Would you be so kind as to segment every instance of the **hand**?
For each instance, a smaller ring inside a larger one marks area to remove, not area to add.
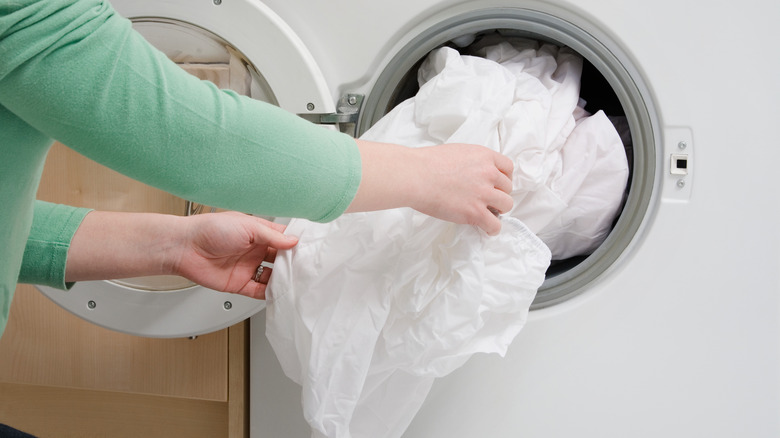
[[[258,282],[253,281],[258,266],[264,261],[273,262],[278,249],[288,249],[297,244],[297,239],[283,235],[284,226],[237,212],[213,213],[182,217],[162,214],[94,211],[87,214],[74,235],[68,250],[65,281],[103,280],[154,275],[180,275],[209,288],[263,299],[272,270],[266,268]]]
[[[448,144],[437,146],[414,149],[420,156],[421,167],[418,174],[420,178],[419,193],[411,206],[422,213],[453,222],[478,226],[491,235],[499,234],[501,223],[496,215],[510,211],[513,206],[513,200],[511,196],[512,184],[513,162],[508,158],[485,147],[465,144]]]
[[[297,239],[283,234],[285,226],[262,219],[235,212],[195,215],[187,218],[187,227],[184,231],[180,254],[173,267],[174,272],[204,286],[221,291],[236,293],[254,298],[265,299],[265,292],[272,270],[266,267],[258,281],[253,280],[258,266],[264,261],[273,263],[278,249],[290,249],[297,243]]]
[[[362,163],[362,179],[356,196],[347,212],[368,211],[400,207],[411,207],[423,213],[448,221],[478,226],[493,236],[500,231],[501,223],[495,214],[510,211],[514,203],[511,197],[513,164],[509,158],[482,146],[462,144],[451,144],[413,149],[397,145],[370,142],[358,140]]]

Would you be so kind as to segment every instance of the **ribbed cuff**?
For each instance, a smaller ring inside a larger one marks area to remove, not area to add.
[[[25,249],[18,281],[22,283],[28,283],[45,285],[61,289],[69,289],[74,284],[64,282],[68,250],[73,236],[90,209],[80,208],[40,201],[36,201],[32,226]]]

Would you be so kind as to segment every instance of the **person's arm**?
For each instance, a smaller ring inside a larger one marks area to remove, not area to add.
[[[72,283],[65,283],[65,267],[70,245],[74,234],[81,224],[85,216],[92,210],[41,201],[35,201],[31,227],[26,242],[17,281],[23,283],[45,285],[61,289],[72,287]]]
[[[354,140],[345,134],[325,129],[272,105],[226,91],[188,74],[134,31],[130,22],[117,14],[105,0],[22,0],[0,4],[0,104],[37,130],[107,167],[183,198],[211,206],[257,214],[328,221],[341,215],[353,198],[361,178],[360,155]]]
[[[65,278],[66,282],[123,278],[153,275],[180,275],[196,283],[216,290],[241,294],[256,298],[265,298],[265,289],[271,272],[268,268],[256,282],[254,278],[257,269],[263,261],[273,262],[277,249],[289,249],[297,243],[297,238],[283,235],[284,226],[244,214],[235,212],[195,215],[186,217],[160,214],[93,211],[86,215],[72,238],[68,251]]]
[[[511,174],[495,153],[476,146],[453,145],[414,150],[395,145],[368,148],[343,134],[323,129],[271,105],[223,91],[191,76],[152,47],[104,2],[97,0],[30,0],[0,5],[0,102],[33,127],[89,157],[134,178],[199,203],[250,213],[328,221],[340,216],[351,204],[350,212],[408,206],[440,218],[479,226],[494,234],[501,225],[491,217],[487,207],[506,212],[508,201],[495,191],[508,191],[506,183],[498,174]]]
[[[504,213],[512,209],[513,203],[511,196],[513,163],[510,159],[487,148],[473,145],[457,144],[412,149],[397,145],[377,143],[358,140],[363,168],[363,176],[356,196],[346,211],[367,211],[398,207],[411,207],[421,212],[452,222],[476,225],[490,234],[497,234],[502,226],[495,213]]]

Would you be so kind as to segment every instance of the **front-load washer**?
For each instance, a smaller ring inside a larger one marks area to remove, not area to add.
[[[118,12],[133,19],[141,32],[175,59],[185,51],[184,62],[211,63],[236,57],[250,74],[246,92],[314,121],[334,124],[358,136],[403,98],[414,94],[414,68],[430,50],[493,32],[509,37],[529,37],[572,47],[587,60],[582,92],[588,100],[625,118],[631,131],[627,153],[631,169],[625,205],[606,241],[589,256],[555,262],[537,296],[529,321],[505,357],[475,356],[465,366],[437,382],[404,437],[736,436],[771,437],[780,435],[780,238],[775,228],[780,216],[770,188],[779,181],[773,168],[780,154],[772,145],[772,116],[779,113],[780,88],[770,79],[780,62],[772,51],[780,5],[751,0],[738,5],[664,0],[657,2],[590,0],[575,2],[564,0],[400,0],[393,2],[278,0],[113,0]],[[300,403],[300,388],[285,377],[264,335],[263,304],[173,281],[139,282],[84,282],[66,294],[45,290],[51,298],[80,316],[110,328],[146,336],[188,336],[222,328],[251,315],[251,437],[308,437]],[[150,295],[145,289],[167,289]]]
[[[360,134],[405,97],[413,96],[415,68],[428,51],[495,31],[509,37],[529,37],[572,47],[587,60],[582,90],[588,101],[626,117],[630,130],[629,162],[632,170],[624,208],[607,240],[588,257],[555,262],[538,294],[529,321],[504,358],[486,355],[472,357],[462,368],[437,382],[403,437],[535,437],[780,436],[780,234],[776,227],[780,214],[773,195],[780,153],[773,145],[773,116],[780,113],[780,87],[769,78],[780,65],[770,46],[779,36],[773,22],[780,17],[780,6],[758,1],[735,4],[663,0],[659,2],[588,0],[447,1],[439,0],[381,2],[264,0],[299,35],[314,56],[336,100],[345,95],[364,96],[356,133]],[[301,437],[309,435],[300,404],[300,388],[285,377],[264,335],[264,313],[251,320],[251,437]]]

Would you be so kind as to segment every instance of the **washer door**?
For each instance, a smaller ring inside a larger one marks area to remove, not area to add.
[[[162,2],[157,0],[113,0],[113,4],[119,13],[133,20],[135,29],[154,45],[191,74],[214,82],[222,88],[230,88],[239,93],[275,104],[295,114],[334,112],[335,106],[323,77],[313,58],[301,41],[283,21],[269,8],[255,0],[233,0],[223,3],[218,0],[179,0]],[[248,318],[265,307],[265,301],[214,291],[197,285],[179,277],[164,276],[110,281],[94,281],[78,282],[69,292],[39,285],[42,292],[60,306],[86,320],[109,329],[145,337],[187,337],[216,331]],[[90,202],[90,207],[137,211],[150,211],[149,205],[138,205],[145,196],[128,196],[135,205],[121,205],[107,193]],[[183,215],[197,212],[188,201],[173,197],[177,205],[187,206],[177,210]]]

